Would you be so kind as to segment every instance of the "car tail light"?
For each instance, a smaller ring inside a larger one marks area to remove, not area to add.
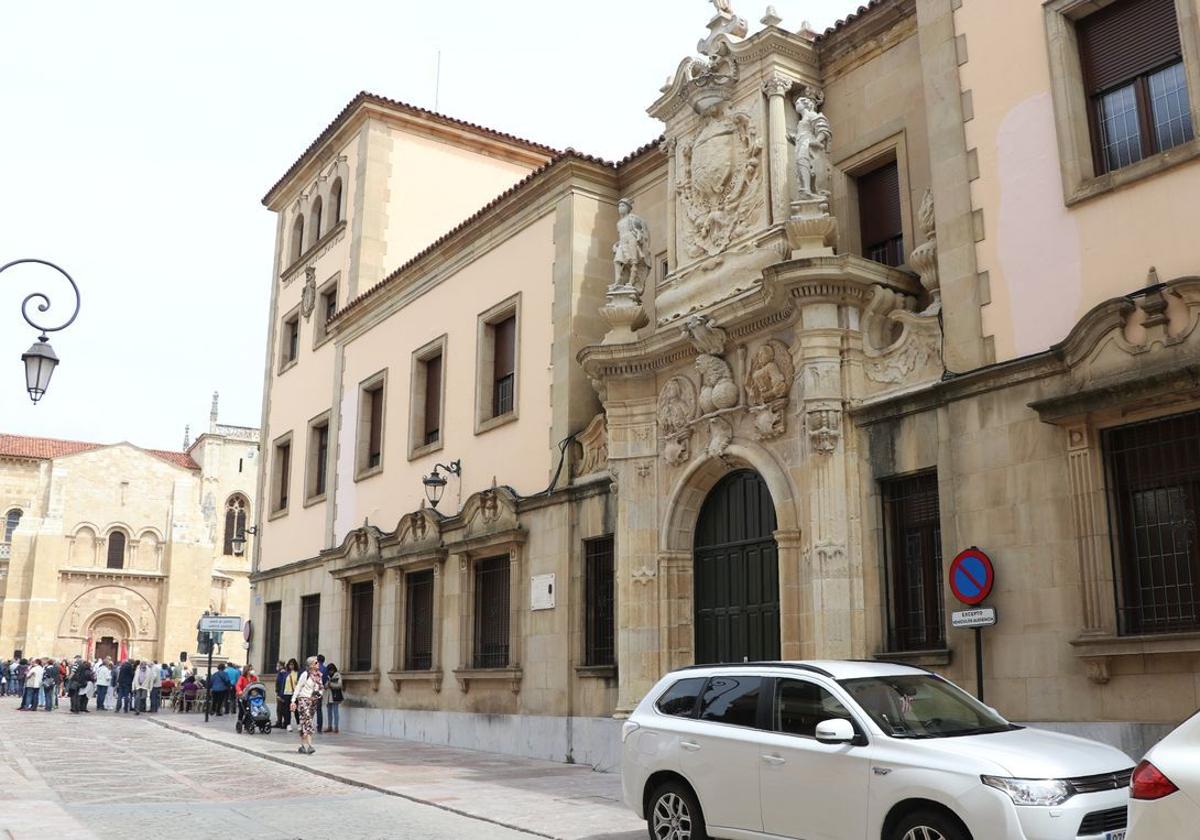
[[[1178,790],[1177,786],[1149,761],[1143,760],[1136,768],[1132,776],[1130,797],[1134,799],[1143,800],[1156,800],[1172,794]]]

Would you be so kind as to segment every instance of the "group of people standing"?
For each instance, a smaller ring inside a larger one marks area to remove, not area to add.
[[[324,655],[318,654],[307,659],[303,670],[296,659],[278,662],[276,676],[276,727],[292,731],[294,718],[301,742],[298,752],[312,754],[315,750],[312,745],[312,736],[318,732],[338,734],[340,730],[340,705],[344,699],[340,673],[333,663],[326,663]]]
[[[14,695],[20,698],[19,711],[37,711],[40,704],[45,711],[54,711],[62,697],[69,698],[70,713],[88,713],[90,701],[95,697],[97,711],[107,711],[106,702],[109,693],[115,689],[115,704],[112,710],[128,713],[159,712],[163,695],[169,696],[180,679],[182,669],[174,663],[160,663],[150,660],[126,660],[116,665],[108,657],[90,660],[77,655],[73,659],[37,658],[0,661],[0,695]]]

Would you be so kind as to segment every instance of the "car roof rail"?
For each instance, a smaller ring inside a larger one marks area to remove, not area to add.
[[[898,660],[869,658],[863,659],[847,659],[842,661],[872,664],[879,664],[892,665],[912,668],[924,672],[939,676],[937,673],[920,665]]]
[[[801,662],[779,661],[749,661],[745,662],[714,663],[685,666],[673,670],[682,671],[701,669],[739,668],[769,667],[776,668],[787,668],[815,673],[834,680],[834,675],[825,669],[815,665]]]

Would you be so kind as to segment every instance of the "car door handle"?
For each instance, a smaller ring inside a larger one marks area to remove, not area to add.
[[[872,768],[873,773],[878,776],[884,776],[889,774],[893,771],[889,768],[876,766]]]
[[[786,763],[786,759],[778,755],[770,754],[763,754],[761,757],[764,762],[773,766],[780,766]]]
[[[686,740],[680,742],[680,746],[684,749],[690,751],[697,751],[701,748],[699,744],[695,742]]]

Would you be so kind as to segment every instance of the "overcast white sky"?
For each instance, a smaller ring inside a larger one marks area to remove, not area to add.
[[[224,423],[259,424],[274,224],[260,197],[360,89],[434,108],[436,54],[442,51],[439,111],[557,147],[569,146],[614,160],[660,134],[660,126],[644,113],[663,81],[704,32],[712,10],[704,0],[366,2],[362,0],[231,3],[81,2],[3,4],[0,25],[0,264],[31,255],[58,262],[81,284],[83,307],[76,324],[50,338],[62,362],[43,402],[33,407],[25,394],[19,356],[37,336],[18,313],[23,295],[44,288],[59,309],[69,301],[65,282],[43,269],[11,269],[0,276],[0,432],[178,448],[186,422],[197,432],[206,428],[210,393],[219,389]],[[858,7],[856,0],[777,0],[784,27],[795,29],[806,19],[819,31]],[[767,4],[734,0],[734,8],[756,28]]]

